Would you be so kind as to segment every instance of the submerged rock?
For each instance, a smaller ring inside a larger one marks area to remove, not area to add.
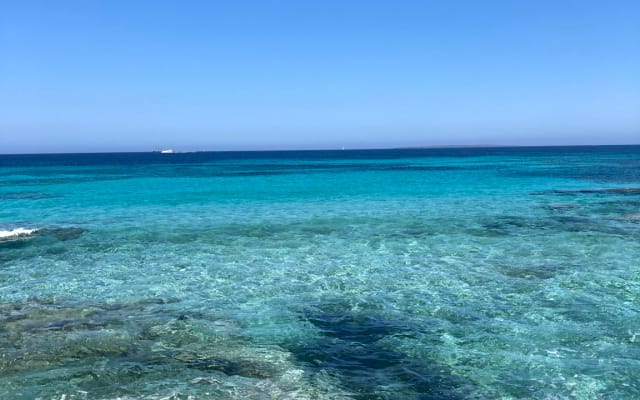
[[[18,228],[6,230],[0,230],[0,249],[20,249],[37,246],[44,246],[49,247],[48,252],[52,252],[61,251],[58,249],[50,249],[51,245],[54,245],[59,242],[77,239],[88,230],[83,228],[73,227],[57,228]],[[11,260],[11,257],[6,258]]]
[[[576,204],[568,203],[559,203],[555,204],[549,204],[540,206],[549,210],[567,210],[580,208],[580,205]]]
[[[628,235],[629,232],[617,226],[613,226],[604,218],[587,217],[581,216],[554,213],[548,216],[541,217],[500,216],[485,220],[481,222],[481,229],[471,229],[467,232],[481,236],[499,236],[537,234],[544,232],[595,232],[614,235]]]
[[[53,235],[57,239],[61,241],[73,240],[79,237],[87,231],[87,230],[83,228],[73,227],[69,227],[65,228],[48,228],[42,229],[38,232],[44,235]]]
[[[303,362],[316,371],[337,376],[344,388],[355,399],[463,399],[467,398],[476,386],[469,379],[453,374],[448,367],[437,362],[411,357],[384,344],[386,338],[411,335],[417,328],[403,322],[389,319],[375,312],[367,311],[358,312],[349,310],[340,311],[331,306],[329,310],[312,310],[304,313],[304,318],[320,330],[322,336],[288,347],[299,361]]]
[[[586,189],[564,190],[560,189],[548,191],[534,192],[530,194],[536,195],[557,194],[569,195],[588,194],[602,194],[625,195],[640,195],[640,188],[630,187],[625,188],[615,188],[593,189]]]
[[[203,357],[193,354],[186,355],[182,354],[174,358],[190,368],[193,368],[204,371],[218,371],[230,376],[234,375],[251,378],[258,378],[262,379],[272,377],[275,373],[270,366],[258,363],[259,362],[248,360],[223,358],[217,357]]]
[[[81,360],[89,364],[102,360],[120,365],[134,362],[139,364],[143,371],[154,371],[160,367],[167,366],[176,371],[186,368],[220,372],[224,374],[260,379],[273,377],[277,370],[263,361],[253,360],[247,343],[243,342],[233,330],[237,325],[214,316],[186,312],[179,307],[177,298],[151,298],[129,303],[104,304],[79,302],[60,302],[50,299],[33,298],[26,302],[0,305],[0,345],[4,349],[15,349],[0,359],[0,375],[20,371],[45,369]],[[117,388],[116,382],[110,382]]]
[[[500,268],[500,271],[503,275],[514,278],[531,279],[539,279],[544,280],[552,278],[558,273],[558,269],[550,266],[524,266],[520,267],[516,266],[505,266]]]
[[[61,197],[57,195],[40,192],[28,191],[22,192],[10,192],[0,193],[0,200],[34,200],[55,198]]]
[[[621,221],[630,222],[640,222],[640,213],[631,213],[633,214],[628,214],[622,215],[614,219]]]

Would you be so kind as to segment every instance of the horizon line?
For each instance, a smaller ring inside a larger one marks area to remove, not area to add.
[[[311,152],[334,151],[369,151],[392,150],[451,149],[481,149],[504,148],[539,148],[584,147],[613,147],[640,146],[640,143],[628,143],[624,144],[577,144],[555,145],[544,145],[482,144],[458,145],[437,145],[415,146],[385,147],[370,147],[366,148],[356,147],[349,148],[345,147],[309,148],[291,149],[279,148],[267,149],[249,149],[219,150],[171,150],[174,152],[164,155],[178,154],[201,153],[265,152]],[[162,150],[154,149],[146,151],[97,151],[75,152],[49,152],[27,153],[0,153],[0,156],[43,155],[61,155],[84,154],[137,154],[158,153]]]

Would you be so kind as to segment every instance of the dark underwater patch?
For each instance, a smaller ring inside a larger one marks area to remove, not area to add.
[[[602,202],[592,203],[590,211],[591,211],[597,214],[626,214],[637,213],[640,209],[640,199],[632,197],[630,198],[619,198],[615,200],[601,201]]]
[[[511,265],[509,266],[500,266],[499,269],[503,275],[513,278],[518,278],[530,280],[535,279],[544,280],[552,278],[561,270],[565,269],[550,265],[530,266],[515,266]]]
[[[386,166],[382,165],[372,169],[374,170],[385,171],[469,171],[491,169],[496,169],[496,167],[486,166],[432,166],[410,165],[392,165]]]
[[[270,176],[283,175],[287,172],[275,171],[240,171],[236,172],[221,173],[214,175],[220,177],[239,177]]]
[[[603,219],[561,215],[550,217],[551,221],[560,229],[571,232],[594,232],[613,235],[619,235],[623,236],[631,233],[624,229],[614,226],[609,225],[609,222]]]
[[[624,222],[635,223],[640,223],[640,213],[630,213],[628,214],[624,214],[616,217],[612,217],[613,220]]]
[[[542,208],[553,211],[560,211],[571,210],[580,208],[580,205],[576,204],[568,203],[553,203],[549,204],[541,205],[540,208]]]
[[[396,323],[381,319],[380,317],[369,313],[322,312],[324,313],[309,313],[305,318],[315,326],[320,329],[323,334],[328,337],[337,338],[341,340],[363,344],[370,344],[386,336],[408,332],[408,328]]]
[[[354,399],[395,399],[416,398],[424,400],[451,400],[467,398],[474,386],[473,382],[465,378],[452,374],[448,367],[435,362],[416,358],[395,350],[383,343],[385,338],[403,336],[411,336],[417,333],[418,328],[402,322],[386,318],[375,311],[362,311],[340,310],[331,305],[328,309],[307,310],[302,317],[321,331],[322,336],[310,339],[302,343],[287,346],[298,360],[314,371],[323,371],[337,377],[343,386]]]
[[[0,193],[0,200],[37,200],[44,199],[57,198],[61,196],[41,192],[27,191],[22,191],[20,192],[12,192]]]
[[[63,228],[45,228],[39,231],[37,234],[46,235],[51,235],[57,239],[57,240],[64,241],[76,239],[83,235],[87,230],[83,228],[73,227],[67,227]]]
[[[426,172],[449,171],[459,171],[495,169],[500,167],[487,165],[455,166],[432,165],[369,163],[335,164],[331,163],[297,164],[233,164],[221,166],[217,165],[182,166],[164,170],[155,170],[153,176],[203,178],[269,176],[323,173],[341,173],[378,171],[387,172]]]
[[[85,234],[88,230],[84,228],[76,227],[53,227],[51,228],[42,228],[30,235],[12,238],[5,240],[0,240],[0,264],[14,262],[17,260],[24,260],[44,256],[57,256],[66,253],[71,248],[67,242],[71,242],[78,239]],[[80,245],[84,245],[81,241]]]
[[[518,177],[542,177],[587,180],[597,182],[640,182],[640,165],[630,165],[622,162],[614,164],[601,164],[595,163],[587,165],[566,166],[568,162],[564,161],[566,165],[532,169],[522,169],[509,172],[507,176]]]
[[[82,183],[98,181],[107,181],[128,179],[132,176],[103,176],[98,175],[90,177],[58,177],[44,178],[36,177],[28,179],[0,180],[0,186],[39,186],[50,185],[65,184]]]
[[[631,233],[616,226],[609,225],[610,221],[603,219],[592,218],[579,216],[554,214],[549,216],[543,217],[501,216],[485,219],[481,222],[482,229],[469,230],[470,233],[482,236],[499,236],[535,234],[539,234],[546,231],[551,232],[594,232],[615,235],[627,235]]]
[[[57,227],[55,228],[43,228],[27,236],[22,236],[0,241],[0,250],[7,250],[4,252],[0,253],[0,262],[10,261],[22,258],[28,258],[38,256],[44,254],[52,255],[64,253],[67,249],[63,247],[61,242],[63,242],[77,239],[87,232],[87,229],[76,227]]]
[[[235,360],[217,357],[201,357],[194,354],[180,354],[173,358],[183,363],[185,367],[197,369],[203,371],[217,371],[229,376],[241,376],[251,378],[265,379],[274,376],[275,372],[268,365],[240,359]]]
[[[624,195],[640,195],[640,188],[630,187],[626,187],[624,188],[616,188],[594,189],[563,190],[556,190],[541,192],[535,192],[531,194],[555,194],[568,195],[591,194],[601,194]]]

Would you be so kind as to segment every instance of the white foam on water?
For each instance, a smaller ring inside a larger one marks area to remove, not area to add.
[[[0,230],[0,240],[7,240],[22,237],[29,236],[37,232],[39,229],[31,229],[25,228],[19,227],[21,228],[17,228],[9,230]]]

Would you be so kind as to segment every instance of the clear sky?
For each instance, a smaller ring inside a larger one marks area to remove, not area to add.
[[[166,148],[181,150],[389,147],[470,144],[607,144],[640,143],[640,0],[407,1],[180,1],[0,0],[0,153],[30,152],[139,151]]]

